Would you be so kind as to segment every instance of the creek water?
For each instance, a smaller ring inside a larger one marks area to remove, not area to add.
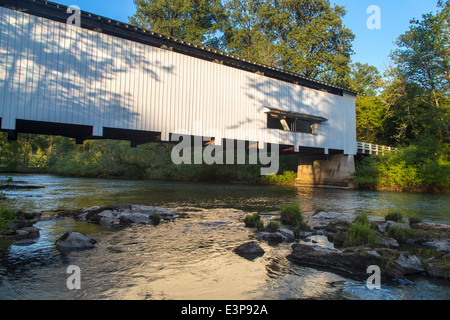
[[[266,253],[261,257],[249,261],[233,253],[232,249],[247,241],[254,232],[243,225],[242,220],[248,213],[277,211],[285,203],[300,202],[304,211],[323,208],[329,211],[353,214],[363,209],[373,217],[381,219],[387,212],[397,211],[406,216],[419,216],[426,221],[450,223],[450,194],[422,194],[254,185],[72,178],[47,175],[9,175],[19,185],[37,185],[45,188],[2,191],[6,199],[1,201],[7,207],[28,212],[44,212],[112,204],[141,204],[181,210],[182,214],[174,222],[164,222],[157,226],[137,225],[118,230],[107,229],[95,224],[64,219],[41,221],[34,225],[40,229],[40,236],[34,243],[22,246],[0,237],[0,299],[134,299],[179,299],[198,300],[205,299],[258,300],[317,299],[396,299],[400,300],[419,299],[450,300],[450,287],[448,282],[431,280],[423,277],[408,278],[394,284],[382,284],[381,290],[368,290],[363,282],[354,281],[333,273],[295,265],[285,258],[291,251],[291,244],[282,243],[277,245],[261,244]],[[54,242],[67,231],[79,231],[97,240],[96,249],[62,254],[54,247]],[[81,271],[81,290],[69,290],[67,286],[67,267],[77,265]],[[0,176],[0,180],[5,180],[8,176]],[[316,238],[318,242],[327,240]]]

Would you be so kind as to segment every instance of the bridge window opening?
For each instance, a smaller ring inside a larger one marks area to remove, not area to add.
[[[324,122],[329,120],[324,118],[315,116],[283,111],[274,109],[270,109],[267,113],[267,127],[270,129],[276,129],[285,131],[296,132],[311,134],[316,134],[320,123]]]

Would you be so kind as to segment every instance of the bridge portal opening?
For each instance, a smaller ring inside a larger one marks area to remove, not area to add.
[[[267,116],[267,128],[272,129],[276,129],[284,131],[305,133],[310,134],[317,134],[318,125],[329,120],[322,117],[292,112],[289,112],[276,109],[270,109],[266,112]]]

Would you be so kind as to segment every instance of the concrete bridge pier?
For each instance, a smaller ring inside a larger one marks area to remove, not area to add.
[[[316,155],[300,156],[299,159],[298,174],[296,182],[296,185],[303,186],[328,187],[355,188],[357,187],[351,181],[351,176],[355,171],[355,162],[354,155],[336,154],[332,155]]]

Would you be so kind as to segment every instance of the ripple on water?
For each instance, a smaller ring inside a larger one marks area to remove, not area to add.
[[[163,223],[158,226],[134,226],[121,230],[109,230],[93,224],[74,221],[70,219],[40,222],[36,226],[41,229],[41,235],[32,245],[16,246],[0,242],[0,299],[306,299],[443,299],[450,299],[448,286],[422,279],[414,279],[413,284],[405,283],[394,286],[382,286],[383,291],[369,291],[362,283],[354,282],[332,273],[294,265],[285,258],[290,251],[290,244],[271,245],[260,243],[267,254],[251,262],[233,253],[233,248],[249,240],[252,231],[243,227],[240,219],[250,212],[277,210],[283,203],[300,200],[305,210],[322,207],[344,213],[352,213],[359,208],[367,208],[379,216],[392,209],[409,213],[417,209],[425,216],[441,222],[449,221],[448,212],[450,205],[448,196],[424,196],[342,190],[327,190],[269,186],[226,185],[66,178],[38,175],[19,177],[31,183],[45,185],[45,189],[40,191],[43,197],[34,197],[38,191],[29,192],[32,197],[23,198],[18,194],[8,194],[7,205],[27,211],[70,209],[116,203],[133,203],[186,209],[186,213],[180,216],[175,222]],[[98,241],[96,249],[63,255],[54,246],[54,242],[69,229],[89,235]],[[82,269],[82,291],[67,290],[67,267],[73,263]],[[324,237],[310,237],[311,241],[326,245]]]

